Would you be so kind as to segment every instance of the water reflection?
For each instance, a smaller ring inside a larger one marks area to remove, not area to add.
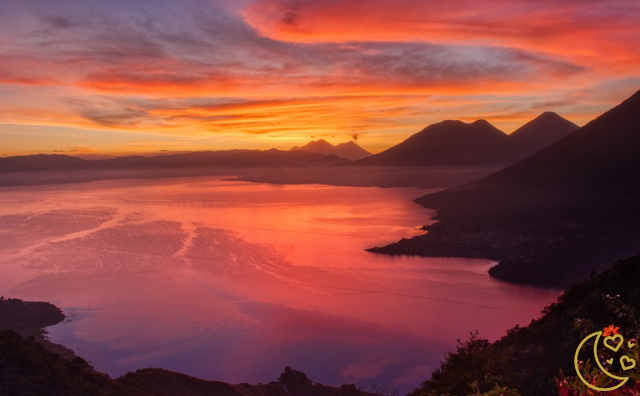
[[[276,378],[286,364],[306,372],[314,380],[332,384],[355,382],[367,387],[370,379],[414,387],[437,366],[444,352],[453,348],[457,339],[478,328],[482,336],[493,339],[515,324],[526,324],[558,296],[556,292],[506,284],[490,279],[486,273],[491,263],[484,260],[397,258],[368,254],[363,249],[420,233],[417,228],[427,222],[432,212],[413,203],[412,199],[425,194],[425,190],[334,187],[328,186],[275,186],[225,181],[219,178],[106,181],[69,185],[4,188],[0,191],[0,264],[3,268],[0,295],[51,301],[63,307],[73,320],[51,329],[51,338],[74,348],[100,369],[115,376],[137,368],[158,366],[205,378],[236,382],[267,382]]]

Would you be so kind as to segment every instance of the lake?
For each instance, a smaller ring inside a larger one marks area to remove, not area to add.
[[[422,233],[418,228],[431,222],[433,212],[411,201],[430,191],[411,188],[340,187],[321,185],[273,185],[225,181],[221,176],[143,180],[136,179],[0,188],[0,296],[53,302],[63,309],[69,320],[49,329],[51,340],[69,346],[99,369],[115,377],[139,368],[160,367],[207,379],[253,383],[275,381],[286,365],[305,372],[312,380],[332,385],[355,383],[368,390],[373,382],[380,388],[397,388],[403,393],[415,387],[436,368],[446,352],[455,349],[457,339],[467,339],[470,331],[478,330],[482,337],[495,340],[516,324],[526,325],[557,297],[560,292],[505,283],[488,277],[491,261],[449,258],[388,257],[369,253],[363,250]]]

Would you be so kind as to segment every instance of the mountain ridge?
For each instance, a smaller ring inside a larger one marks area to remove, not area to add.
[[[474,165],[507,164],[516,162],[555,142],[560,138],[576,130],[578,126],[554,113],[547,112],[540,115],[509,135],[501,131],[484,119],[468,123],[457,120],[447,120],[430,125],[398,144],[378,154],[348,164],[353,166],[364,165],[418,166],[453,165]]]
[[[498,265],[490,269],[490,274],[501,279],[524,283],[561,286],[587,275],[590,271],[600,269],[597,264],[636,253],[640,250],[640,177],[640,90],[624,102],[548,147],[525,159],[479,180],[418,198],[416,202],[436,210],[439,222],[427,227],[429,234],[371,250],[379,253],[482,257],[498,261]]]
[[[500,131],[485,120],[479,120],[472,123],[466,123],[456,120],[447,120],[428,126],[421,131],[411,136],[402,142],[380,153],[358,161],[354,161],[351,165],[369,165],[414,166],[441,165],[475,165],[499,162],[506,160],[505,158],[499,158],[495,161],[487,161],[496,152],[502,149],[506,144],[507,135]]]
[[[110,179],[179,177],[200,176],[223,176],[252,173],[259,169],[276,168],[321,168],[344,163],[349,160],[332,155],[327,156],[301,151],[272,150],[231,150],[207,151],[151,156],[151,157],[133,156],[91,160],[57,154],[24,156],[0,158],[0,186],[83,182]]]
[[[316,154],[329,155],[334,155],[352,161],[362,159],[372,155],[372,154],[361,147],[352,141],[341,143],[335,146],[323,139],[312,141],[301,147],[295,146],[288,151],[303,151]]]
[[[515,147],[514,150],[518,152],[518,156],[525,158],[537,152],[578,129],[579,126],[553,112],[545,112],[519,128],[510,134],[509,137]]]
[[[59,169],[68,170],[140,168],[157,168],[176,167],[180,168],[221,166],[234,167],[296,166],[305,166],[314,165],[319,162],[339,163],[347,161],[337,156],[328,156],[300,151],[285,151],[273,149],[267,150],[256,150],[234,149],[236,150],[202,151],[167,155],[147,156],[125,156],[107,159],[89,160],[61,154],[41,154],[0,158],[0,172],[24,172],[38,170],[55,170]]]

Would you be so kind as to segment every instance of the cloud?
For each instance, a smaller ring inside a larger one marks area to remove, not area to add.
[[[555,101],[539,102],[531,104],[531,109],[556,109],[574,104],[574,102],[570,100],[559,100]]]
[[[631,58],[636,65],[640,56],[636,43],[640,38],[637,21],[640,16],[640,4],[634,0],[594,0],[582,1],[572,0],[559,2],[548,0],[494,0],[479,2],[472,0],[453,0],[445,2],[418,2],[411,0],[328,0],[320,1],[298,0],[258,0],[244,11],[245,20],[263,36],[283,41],[304,43],[331,42],[423,42],[447,44],[491,45],[515,47],[534,52],[542,52],[614,66],[625,58]]]
[[[348,44],[334,43],[315,45],[282,42],[258,36],[237,16],[216,12],[198,1],[187,3],[194,8],[181,13],[177,19],[168,19],[166,15],[155,15],[147,8],[133,16],[102,8],[100,14],[83,7],[64,17],[55,8],[45,7],[39,26],[14,44],[17,48],[6,50],[6,67],[16,82],[44,83],[43,74],[66,86],[72,85],[99,91],[135,94],[231,96],[241,92],[265,94],[270,92],[286,96],[307,89],[332,93],[368,90],[374,87],[431,87],[435,85],[453,87],[478,82],[553,77],[581,72],[583,67],[548,55],[517,49],[483,45],[444,45],[418,41],[397,43],[380,41]],[[281,7],[290,3],[295,12],[320,11],[318,2],[267,2],[249,8],[247,15],[256,7]],[[285,12],[284,23],[295,24],[293,14]],[[342,3],[329,2],[326,10],[332,10],[332,6],[344,11]]]
[[[614,31],[634,26],[640,7],[634,0],[618,0],[613,2],[605,0],[568,0],[561,3],[550,0],[491,0],[480,3],[473,0],[452,0],[445,2],[417,2],[410,0],[328,0],[319,1],[298,0],[258,0],[243,12],[245,20],[263,35],[281,40],[306,42],[311,41],[357,42],[368,41],[448,41],[481,42],[488,38],[537,40],[552,37],[568,31]],[[597,21],[596,27],[589,24]]]
[[[376,0],[270,0],[242,1],[220,0],[156,1],[28,0],[0,4],[0,122],[34,125],[62,125],[105,130],[186,136],[260,136],[294,137],[367,131],[367,142],[390,144],[439,119],[508,115],[512,124],[533,116],[536,110],[559,106],[574,112],[586,99],[572,95],[614,80],[637,77],[640,64],[638,16],[640,5],[630,1],[568,0],[560,3],[543,0],[511,0],[429,2]],[[587,110],[594,115],[612,105],[602,90],[594,90],[598,102]]]
[[[123,67],[99,71],[88,75],[79,82],[80,86],[98,91],[111,92],[117,92],[129,94],[154,94],[159,95],[170,94],[174,96],[198,96],[202,94],[212,95],[217,93],[222,94],[231,90],[238,85],[233,76],[217,70],[205,71],[207,70],[195,71],[186,63],[184,68],[191,71],[181,72],[173,66],[162,68],[157,65],[147,66],[137,69],[130,67]]]
[[[110,127],[128,128],[137,127],[141,124],[149,121],[148,114],[145,110],[139,108],[127,106],[120,107],[108,106],[97,106],[94,100],[92,102],[80,110],[80,115],[84,118],[98,125]]]
[[[303,95],[303,91],[312,94],[362,93],[373,89],[416,89],[471,86],[488,82],[517,82],[562,77],[583,72],[583,67],[544,56],[506,48],[488,47],[441,46],[420,43],[366,43],[356,46],[333,45],[311,46],[290,45],[274,54],[265,54],[261,65],[251,61],[219,62],[212,60],[190,60],[166,57],[153,62],[141,64],[136,60],[86,75],[78,83],[83,87],[100,91],[181,96],[235,96],[240,93],[287,97]],[[285,63],[280,61],[283,52],[287,54]],[[286,79],[280,76],[288,72]]]

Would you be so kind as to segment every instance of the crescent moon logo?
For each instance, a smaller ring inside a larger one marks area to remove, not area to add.
[[[574,358],[574,363],[577,374],[581,381],[590,388],[602,392],[614,390],[624,385],[629,379],[629,377],[623,377],[612,374],[603,367],[598,357],[598,352],[597,347],[603,332],[599,331],[591,334],[582,340],[577,349]],[[579,368],[578,357],[580,351],[585,343],[593,337],[595,337],[593,348],[594,359],[598,367],[604,374],[613,379],[620,381],[617,385],[606,388],[598,387],[590,383],[583,376]],[[620,337],[622,340],[618,346],[622,344],[623,340],[621,335]],[[625,370],[632,368],[628,366]],[[635,361],[633,361],[633,366],[635,366]],[[610,346],[609,348],[613,350]]]

